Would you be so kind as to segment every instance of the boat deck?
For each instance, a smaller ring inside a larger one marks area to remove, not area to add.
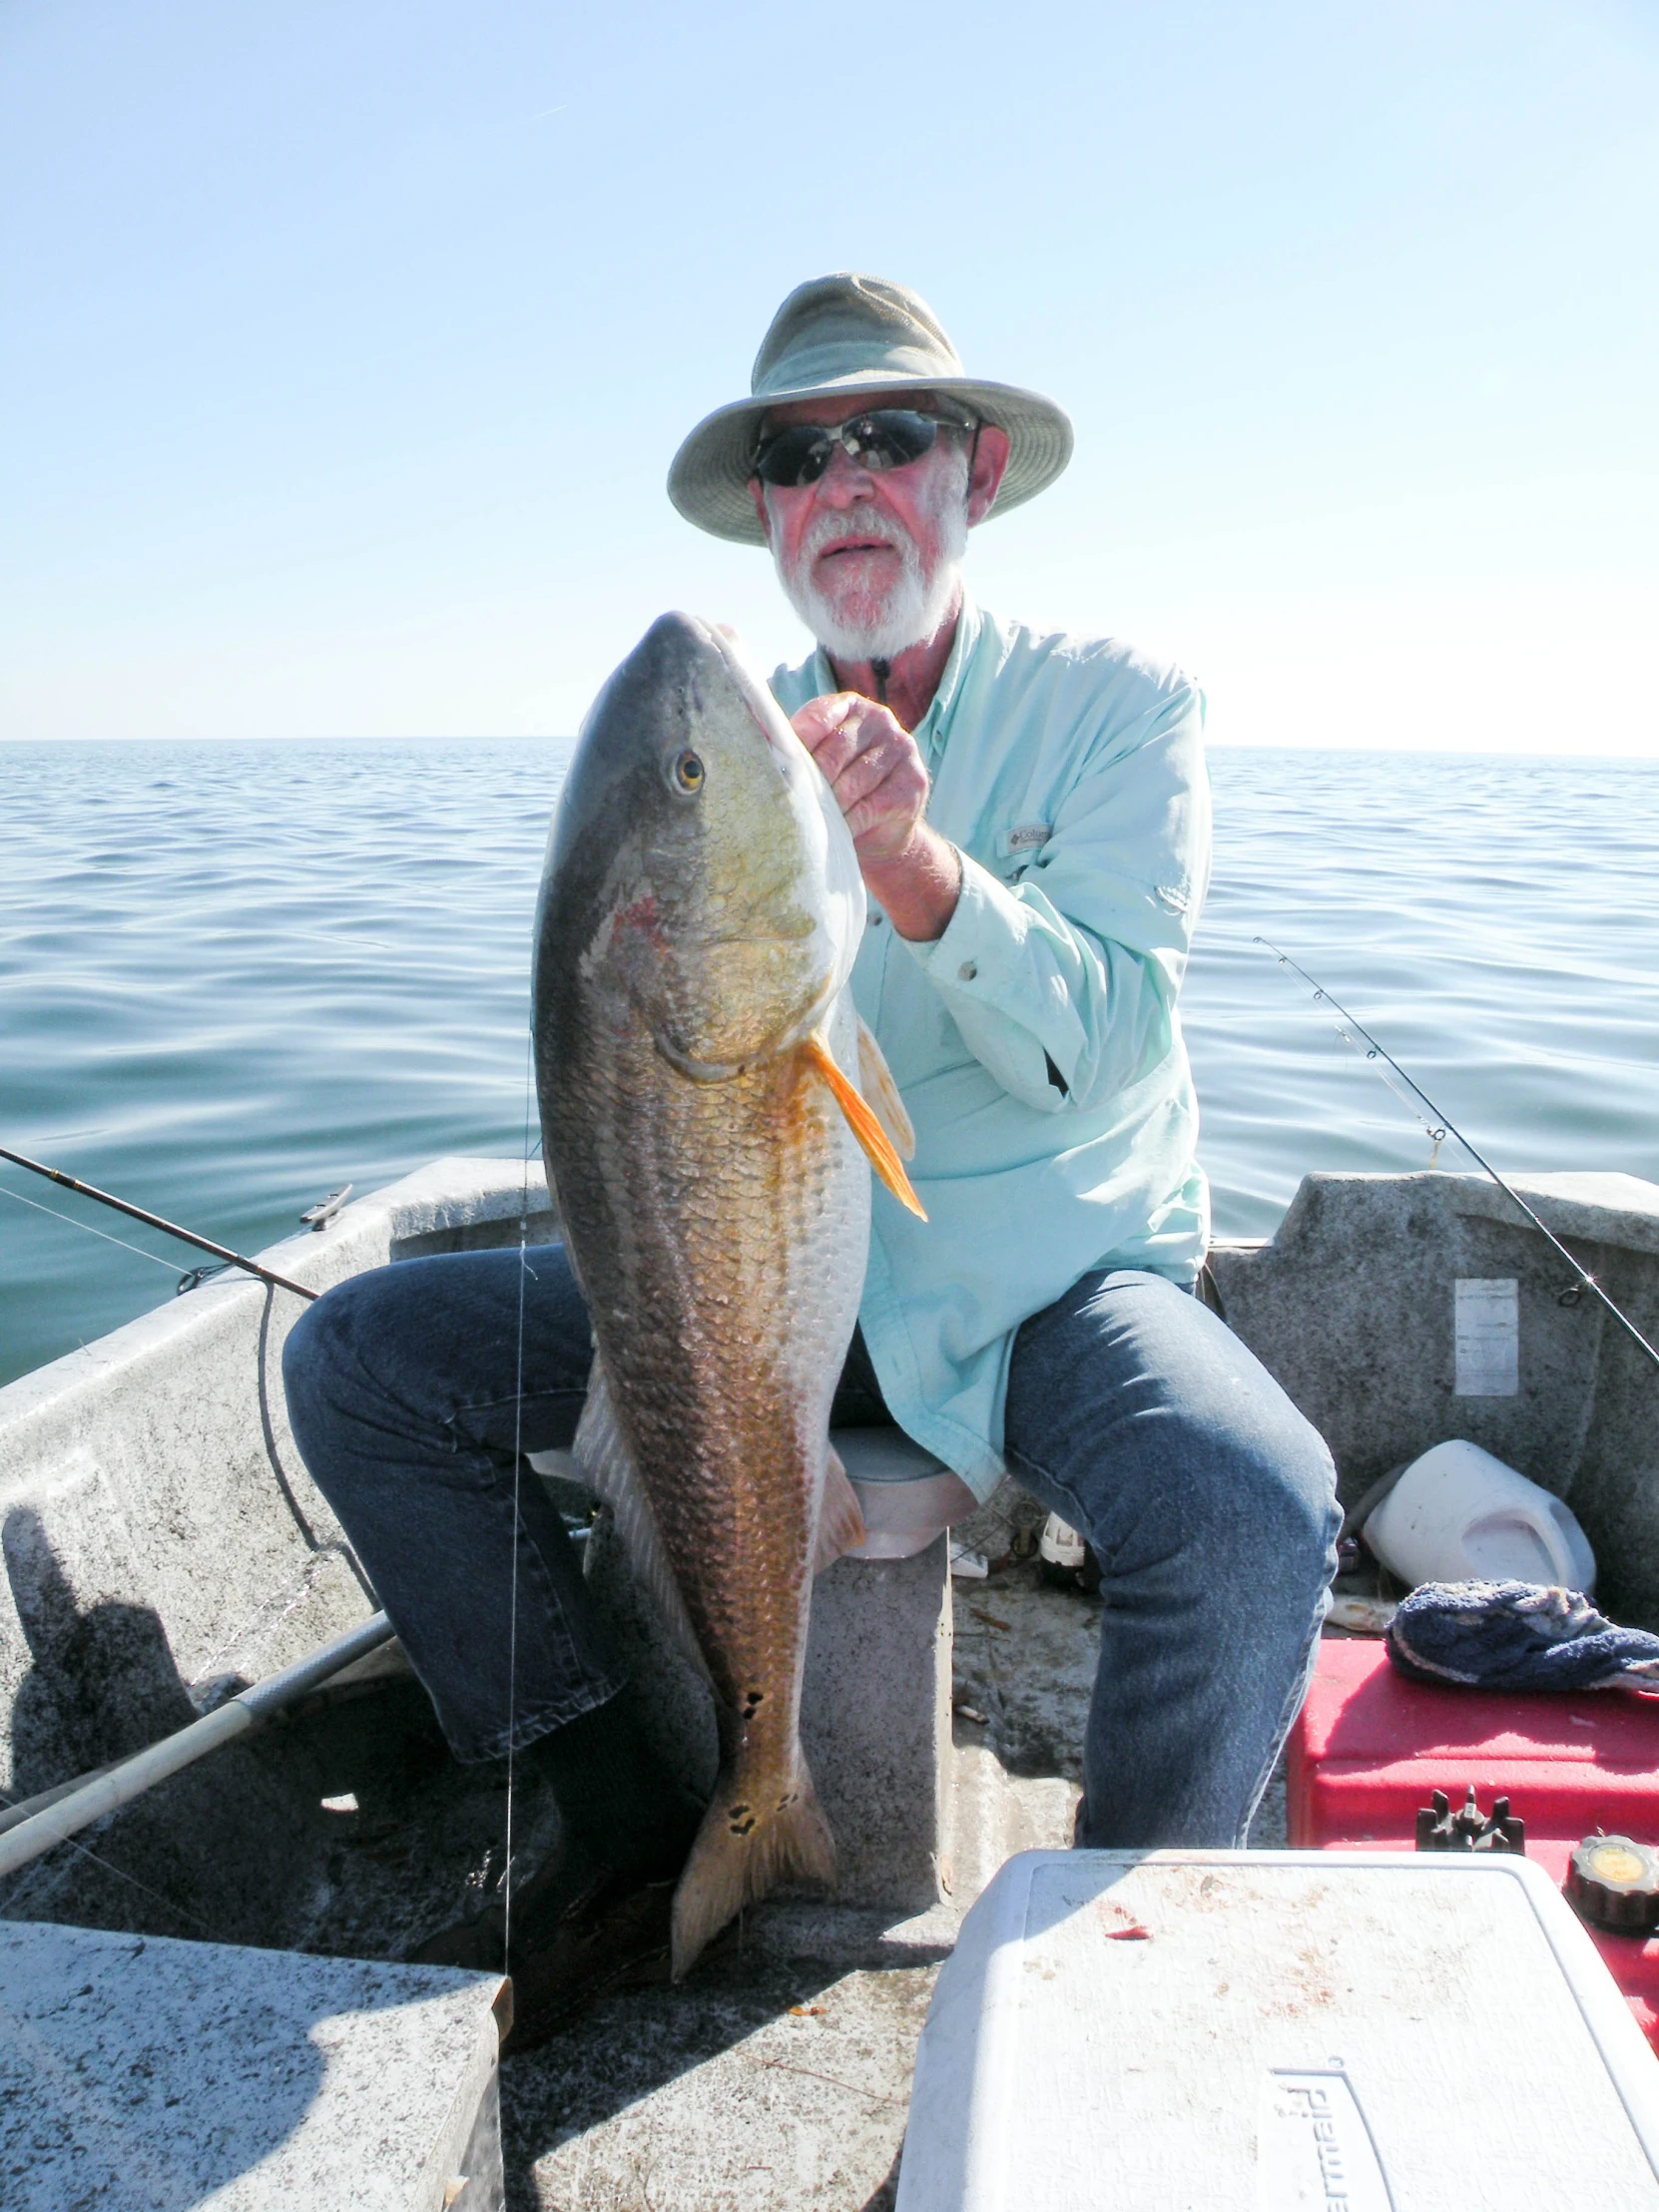
[[[682,1986],[621,1993],[540,2050],[506,2062],[501,2080],[510,2204],[572,2212],[677,2212],[680,2207],[869,2208],[890,2201],[914,2054],[934,1979],[966,1910],[1010,1852],[1067,1843],[1097,1639],[1098,1600],[1047,1587],[1024,1556],[987,1580],[954,1585],[955,1750],[945,1899],[914,1917],[790,1899],[767,1904]],[[19,1799],[126,1755],[361,1621],[368,1600],[286,1430],[276,1365],[293,1302],[222,1278],[0,1392],[0,1500],[9,1606],[0,1607],[0,1691],[9,1702],[6,1791]],[[1383,1473],[1449,1433],[1466,1436],[1565,1496],[1602,1559],[1604,1610],[1659,1628],[1659,1488],[1650,1365],[1566,1276],[1561,1258],[1477,1178],[1311,1176],[1271,1246],[1217,1249],[1212,1270],[1230,1322],[1331,1441],[1349,1505]],[[356,1958],[395,1958],[499,1879],[505,1820],[501,1776],[451,1762],[422,1692],[408,1679],[337,1685],[6,1880],[0,1910],[8,1918]],[[442,1161],[262,1258],[317,1288],[385,1261],[514,1243],[527,1210],[531,1241],[554,1233],[545,1192],[519,1162]],[[1532,1177],[1525,1189],[1650,1337],[1659,1327],[1659,1190],[1623,1176]],[[1462,1386],[1454,1287],[1468,1281],[1514,1293],[1517,1386],[1502,1394]],[[532,1854],[555,1809],[525,1790],[514,1831]],[[1285,1842],[1282,1786],[1266,1801],[1252,1841],[1270,1849]],[[998,1556],[995,1504],[961,1533]]]
[[[1043,1585],[1033,1562],[1014,1560],[986,1581],[954,1583],[957,1781],[949,1900],[912,1920],[796,1901],[773,1902],[747,1917],[740,1944],[704,1962],[683,1986],[622,1991],[539,2049],[504,2062],[501,2085],[508,2202],[515,2212],[879,2212],[892,2205],[915,2051],[936,1975],[966,1910],[1010,1851],[1068,1844],[1098,1631],[1099,1599]],[[1267,1849],[1284,1845],[1284,1777],[1276,1775],[1253,1839]]]

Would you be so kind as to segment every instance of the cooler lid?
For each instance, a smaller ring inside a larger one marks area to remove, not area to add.
[[[1522,1859],[1175,1851],[1146,1854],[1026,1853],[1008,1862],[973,1909],[940,1975],[920,2044],[897,2200],[898,2212],[1559,2212],[1564,2204],[1659,2210],[1659,2067],[1587,1936],[1542,1872]]]

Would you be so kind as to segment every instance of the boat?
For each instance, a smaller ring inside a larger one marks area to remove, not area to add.
[[[893,2201],[914,2054],[933,1979],[970,1906],[1013,1852],[1068,1842],[1097,1601],[1042,1577],[1033,1503],[1007,1488],[955,1534],[993,1570],[953,1585],[933,1530],[851,1570],[831,1605],[902,1611],[922,1659],[856,1653],[910,1718],[905,1773],[929,1777],[929,1805],[853,1854],[840,1898],[782,1897],[746,1915],[737,1938],[682,1985],[618,1991],[582,2023],[496,2070],[490,2040],[511,2002],[496,1980],[398,1964],[411,1944],[501,1872],[507,1810],[498,1772],[455,1767],[342,1533],[306,1474],[284,1419],[278,1356],[301,1302],[280,1288],[229,1272],[0,1390],[0,1678],[5,1802],[44,1818],[55,1793],[283,1679],[299,1687],[217,1749],[0,1880],[0,2004],[32,1973],[32,2010],[0,2060],[0,2163],[8,2205],[63,2204],[65,2173],[116,2175],[95,2202],[256,2206],[306,2191],[295,2145],[332,2160],[341,2203],[605,2206],[880,2207]],[[1272,1240],[1216,1244],[1205,1293],[1330,1440],[1350,1504],[1393,1467],[1451,1435],[1467,1437],[1567,1500],[1596,1550],[1605,1611],[1659,1629],[1659,1448],[1651,1364],[1544,1235],[1484,1176],[1423,1174],[1309,1174]],[[381,1263],[551,1239],[558,1225],[540,1170],[521,1161],[448,1158],[338,1209],[259,1258],[273,1272],[315,1291]],[[1659,1325],[1659,1186],[1618,1174],[1539,1174],[1512,1182],[1525,1204],[1651,1341]],[[58,1997],[129,1987],[143,1957],[174,1975],[143,2034],[114,1997],[86,2030],[99,2065],[82,2067]],[[1513,1285],[1512,1387],[1490,1349],[1459,1337],[1459,1284]],[[623,1633],[635,1633],[602,1522],[588,1539],[590,1573]],[[427,2128],[414,2158],[392,2156],[398,2098],[415,2075],[406,2129]],[[1284,1843],[1283,1786],[1265,1802],[1253,1843]],[[530,1795],[514,1808],[520,1837],[557,1816]],[[207,2168],[167,2167],[198,2138],[222,2145]],[[333,2135],[305,2137],[331,2083]],[[319,1650],[355,1658],[295,1676]],[[548,1472],[576,1525],[584,1500]]]

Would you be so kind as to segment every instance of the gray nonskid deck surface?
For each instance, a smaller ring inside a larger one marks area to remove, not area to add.
[[[1098,1639],[1099,1599],[1044,1586],[1032,1561],[1010,1561],[988,1580],[953,1584],[956,1749],[947,1900],[916,1918],[783,1899],[748,1916],[739,1944],[704,1962],[683,1986],[619,1992],[576,2026],[500,2069],[507,2202],[521,2212],[681,2212],[731,2206],[741,2212],[855,2212],[890,2204],[917,2042],[939,1964],[952,1946],[962,1914],[1012,1851],[1068,1843]],[[302,1942],[307,1950],[393,1950],[462,1902],[444,1886],[494,1850],[504,1809],[486,1772],[451,1768],[414,1686],[387,1684],[365,1704],[312,1715],[301,1730],[220,1760],[258,1766],[272,1798],[267,1834],[245,1838],[249,1899],[236,1911],[235,1852],[182,1853],[162,1795],[90,1838],[101,1864],[59,1854],[11,1903],[38,1917],[145,1916],[160,1933],[188,1935],[211,1896],[216,1922],[245,1922],[255,1942]],[[317,1815],[316,1797],[349,1781],[359,1794],[357,1813]],[[294,2078],[277,2066],[264,2117],[276,2125]],[[1283,1801],[1257,1824],[1258,1844],[1283,1842]],[[304,1891],[303,1909],[265,1920],[283,1885]],[[315,2062],[304,2025],[294,2035],[301,2065]],[[371,1715],[376,1759],[365,1766],[363,1722]],[[264,1801],[250,1789],[232,1791],[243,1807]],[[162,2193],[135,2203],[196,2202]],[[340,1838],[309,1834],[320,1817]]]
[[[703,1963],[682,1987],[623,1991],[538,2050],[505,2061],[502,2071],[504,2155],[511,2212],[883,2212],[892,2204],[917,2042],[937,1974],[967,1908],[1012,1851],[1068,1844],[1098,1640],[1099,1600],[1044,1587],[1031,1563],[1014,1563],[985,1581],[954,1584],[957,1776],[950,1900],[909,1920],[785,1900],[748,1916],[741,1945]],[[1269,1850],[1285,1843],[1282,1770],[1262,1803],[1251,1841]]]
[[[752,1916],[743,1951],[708,1963],[683,1987],[633,1991],[610,2000],[572,2030],[503,2069],[503,2109],[510,2205],[657,2212],[694,2207],[860,2207],[884,2203],[901,2143],[915,2050],[937,1967],[955,1936],[953,1916],[888,1933],[875,1915],[773,1907]]]
[[[963,1912],[1011,1850],[1069,1840],[1076,1756],[1093,1673],[1099,1602],[1043,1588],[1030,1566],[1013,1565],[988,1581],[954,1585],[957,1701],[995,1718],[988,1729],[958,1717],[950,1898],[912,1919],[791,1900],[772,1903],[747,1916],[740,1944],[703,1963],[683,1985],[621,1992],[540,2049],[506,2061],[501,2075],[508,2203],[517,2212],[875,2212],[892,2201],[916,2047],[939,1964],[952,1947]],[[1042,1687],[1029,1705],[1017,1685],[1028,1669]]]
[[[0,2192],[8,2212],[434,2212],[461,2173],[469,2142],[493,2155],[497,1976],[335,1959],[36,1924],[0,1924]],[[487,2207],[493,2195],[475,2176],[475,2194],[456,2201]]]
[[[683,1986],[621,1992],[540,2049],[508,2060],[500,2072],[507,2202],[522,2212],[681,2212],[731,2206],[739,2212],[861,2212],[890,2203],[917,2042],[937,1971],[968,1906],[1012,1851],[1068,1843],[1098,1639],[1099,1599],[1044,1586],[1033,1562],[1010,1560],[986,1581],[954,1583],[955,1787],[946,1901],[916,1918],[784,1899],[749,1915],[739,1944],[704,1962]],[[245,1925],[254,1941],[385,1954],[462,1903],[446,1886],[494,1850],[504,1812],[496,1776],[448,1763],[414,1685],[386,1684],[365,1704],[312,1715],[305,1728],[176,1782],[91,1837],[97,1860],[61,1853],[16,1888],[10,1907],[36,1918],[139,1917],[165,1935],[193,1935],[210,1902],[217,1933]],[[274,2057],[258,2097],[235,2089],[211,2030],[182,2016],[128,2055],[154,2072],[192,2051],[188,2110],[215,2141],[251,2124],[268,2130],[273,2158],[320,2074],[313,2020],[294,2020],[289,2058]],[[111,2120],[77,2094],[61,2101],[88,2181]],[[286,1949],[230,1954],[307,1972],[394,1976],[400,1969],[297,1956]],[[377,2123],[358,2143],[369,2165],[395,2176],[400,2158]],[[350,1779],[362,1801],[356,1814],[317,1815],[317,1795]],[[110,2205],[123,2201],[84,2187],[80,2195],[5,2198],[6,2205]],[[253,2196],[181,2196],[162,2185],[133,2204],[264,2203]],[[1283,1843],[1283,1785],[1258,1819],[1255,1842]],[[225,1824],[254,1805],[270,1817],[235,1850]],[[367,1717],[385,1785],[362,1757]],[[299,1912],[276,1911],[286,1888],[306,1893]],[[239,1760],[251,1770],[214,1814]],[[339,1842],[309,1834],[319,1819],[339,1829]],[[141,2117],[153,2089],[131,2077]],[[215,2105],[228,2099],[236,2110],[220,2130]],[[200,1823],[181,1819],[194,1787]],[[385,2118],[407,2133],[392,2094]]]

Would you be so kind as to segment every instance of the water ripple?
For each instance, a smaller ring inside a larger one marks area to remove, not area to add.
[[[303,1208],[342,1182],[368,1189],[442,1152],[516,1154],[524,1143],[528,941],[548,818],[567,756],[563,745],[0,747],[6,865],[0,884],[0,1139],[246,1251],[288,1232]],[[1271,936],[1348,1003],[1501,1167],[1616,1167],[1659,1180],[1654,1088],[1659,1032],[1659,908],[1651,857],[1659,838],[1659,769],[1648,764],[1226,752],[1216,755],[1217,879],[1183,999],[1221,1231],[1266,1235],[1307,1168],[1426,1166],[1423,1130],[1334,1033],[1329,1014],[1252,939]],[[153,1305],[158,1268],[23,1207],[0,1204],[0,1382]],[[135,1226],[131,1239],[186,1267],[185,1251]],[[108,1227],[108,1217],[68,1195],[45,1193],[50,1204]],[[0,1187],[45,1192],[20,1172],[0,1167]]]

